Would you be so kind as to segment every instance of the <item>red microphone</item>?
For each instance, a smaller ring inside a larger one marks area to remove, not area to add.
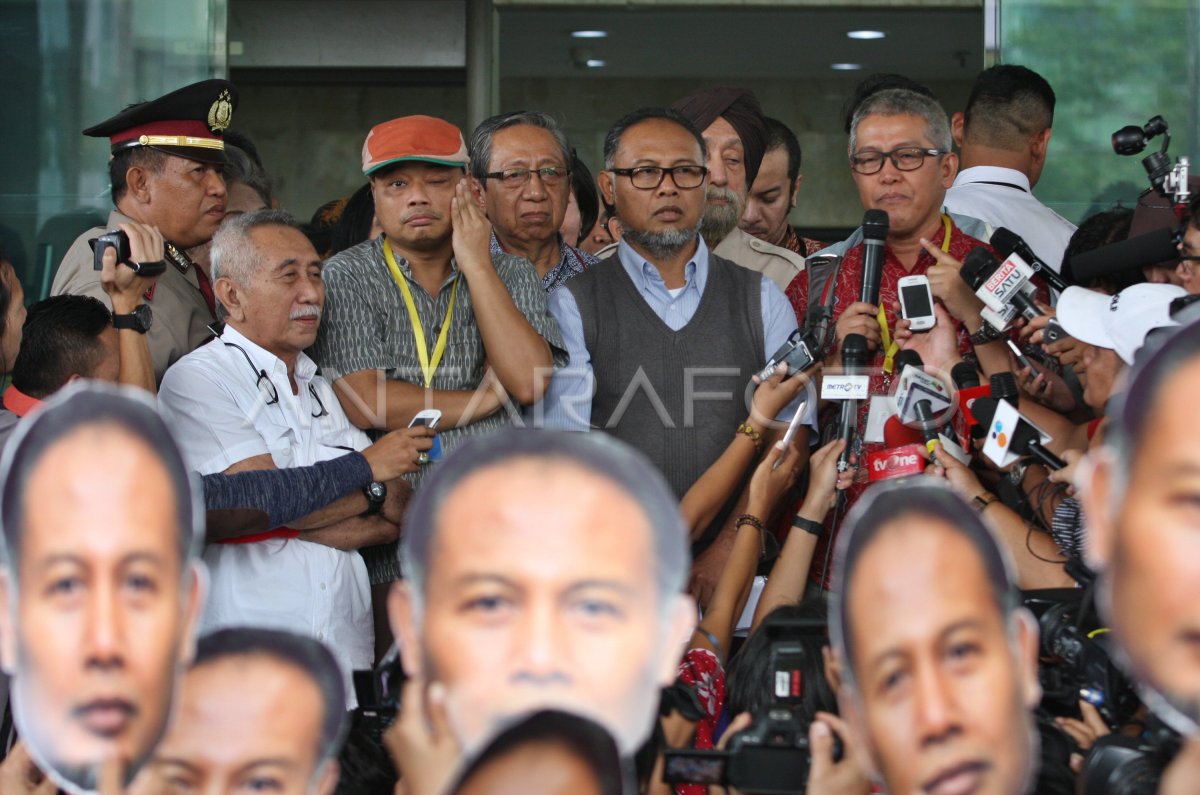
[[[891,415],[885,423],[883,433],[885,446],[890,449],[915,444],[923,447],[925,443],[924,435],[920,429],[907,426],[895,415]]]
[[[922,454],[925,448],[922,435],[917,432],[919,442],[868,454],[867,461],[868,480],[872,482],[918,474],[924,472],[926,461]]]

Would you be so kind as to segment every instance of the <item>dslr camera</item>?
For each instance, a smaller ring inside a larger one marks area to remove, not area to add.
[[[118,229],[109,231],[102,235],[89,241],[94,256],[93,265],[94,270],[99,271],[103,266],[103,256],[108,248],[116,248],[118,264],[124,264],[142,277],[151,278],[161,275],[166,270],[166,263],[163,259],[156,262],[135,263],[132,259],[132,254],[128,235],[123,231]]]
[[[824,635],[826,629],[821,621],[797,619],[764,625],[760,631],[768,632],[771,640],[769,648],[772,690],[770,702],[760,714],[754,714],[752,726],[730,737],[726,750],[669,749],[665,754],[664,781],[671,784],[703,784],[733,787],[749,795],[786,795],[805,792],[811,760],[808,738],[809,722],[801,716],[800,707],[803,699],[806,650],[801,640],[805,636]],[[842,748],[835,734],[835,759],[841,760]]]

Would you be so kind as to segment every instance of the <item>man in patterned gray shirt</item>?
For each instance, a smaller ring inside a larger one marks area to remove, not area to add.
[[[554,366],[565,365],[567,356],[537,272],[522,257],[488,253],[492,227],[471,197],[464,174],[469,159],[460,130],[445,121],[427,116],[409,116],[378,124],[368,135],[362,151],[363,173],[369,178],[377,216],[385,235],[339,253],[325,263],[326,303],[319,336],[310,353],[334,387],[350,421],[362,429],[390,430],[407,426],[418,412],[431,407],[443,412],[438,429],[443,454],[448,454],[466,436],[488,433],[509,424],[517,414],[513,404],[530,405],[542,397]],[[399,578],[393,551],[366,554],[373,584]],[[428,465],[413,477],[414,489],[420,485]]]

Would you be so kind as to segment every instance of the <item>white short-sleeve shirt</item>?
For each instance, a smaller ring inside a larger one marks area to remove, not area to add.
[[[301,352],[294,370],[299,393],[292,395],[284,362],[228,326],[223,335],[179,360],[166,372],[159,391],[159,408],[179,443],[190,468],[203,474],[218,473],[245,459],[269,452],[277,468],[306,466],[370,446],[368,437],[349,422],[328,382],[316,373],[316,364]],[[272,538],[251,543],[207,545],[204,558],[210,572],[210,594],[201,622],[201,633],[235,625],[284,629],[315,638],[326,644],[342,666],[348,682],[351,670],[372,667],[374,660],[373,621],[368,573],[360,554],[297,539]]]

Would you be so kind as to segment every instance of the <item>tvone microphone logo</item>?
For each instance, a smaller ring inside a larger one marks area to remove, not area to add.
[[[919,452],[921,445],[912,444],[890,450],[881,451],[870,455],[868,478],[873,481],[893,478],[913,474],[918,474],[924,471],[924,460]]]

